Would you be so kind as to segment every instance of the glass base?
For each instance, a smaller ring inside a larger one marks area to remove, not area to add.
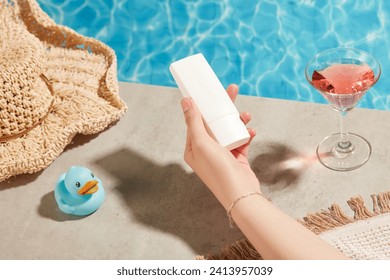
[[[348,171],[356,169],[360,167],[366,163],[370,157],[371,153],[371,146],[367,140],[360,136],[352,133],[348,133],[348,139],[349,141],[345,143],[340,141],[341,137],[340,133],[336,133],[325,138],[319,145],[317,149],[317,155],[321,163],[328,168],[333,170],[340,171]]]

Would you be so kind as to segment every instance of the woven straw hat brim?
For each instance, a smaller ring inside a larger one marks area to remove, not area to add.
[[[33,173],[43,169],[52,163],[70,142],[76,134],[93,134],[101,131],[117,121],[128,108],[118,95],[118,83],[116,69],[116,57],[113,50],[99,41],[78,34],[69,28],[58,25],[44,12],[34,0],[15,0],[9,5],[10,0],[0,0],[0,9],[8,8],[10,13],[14,13],[18,22],[24,26],[29,33],[37,37],[45,49],[46,61],[43,72],[51,83],[54,94],[54,99],[50,113],[39,125],[20,137],[0,143],[0,182],[16,174]]]

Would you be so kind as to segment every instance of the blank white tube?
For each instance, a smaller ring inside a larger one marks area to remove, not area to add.
[[[246,143],[250,137],[246,127],[240,118],[239,113],[214,72],[202,54],[196,54],[172,63],[169,68],[181,92],[184,97],[191,97],[197,106],[204,119],[217,141],[223,146],[231,150],[236,148]]]

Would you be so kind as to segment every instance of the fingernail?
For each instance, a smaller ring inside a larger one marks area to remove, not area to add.
[[[187,98],[183,98],[181,102],[182,109],[184,113],[188,111],[190,109],[191,105],[190,99],[189,101]]]

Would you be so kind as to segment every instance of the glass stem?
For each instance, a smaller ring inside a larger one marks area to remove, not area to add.
[[[346,119],[347,111],[341,111],[340,114],[340,140],[338,144],[336,145],[338,146],[337,149],[339,152],[350,152],[352,148],[352,143],[349,141],[347,127],[346,123]]]

